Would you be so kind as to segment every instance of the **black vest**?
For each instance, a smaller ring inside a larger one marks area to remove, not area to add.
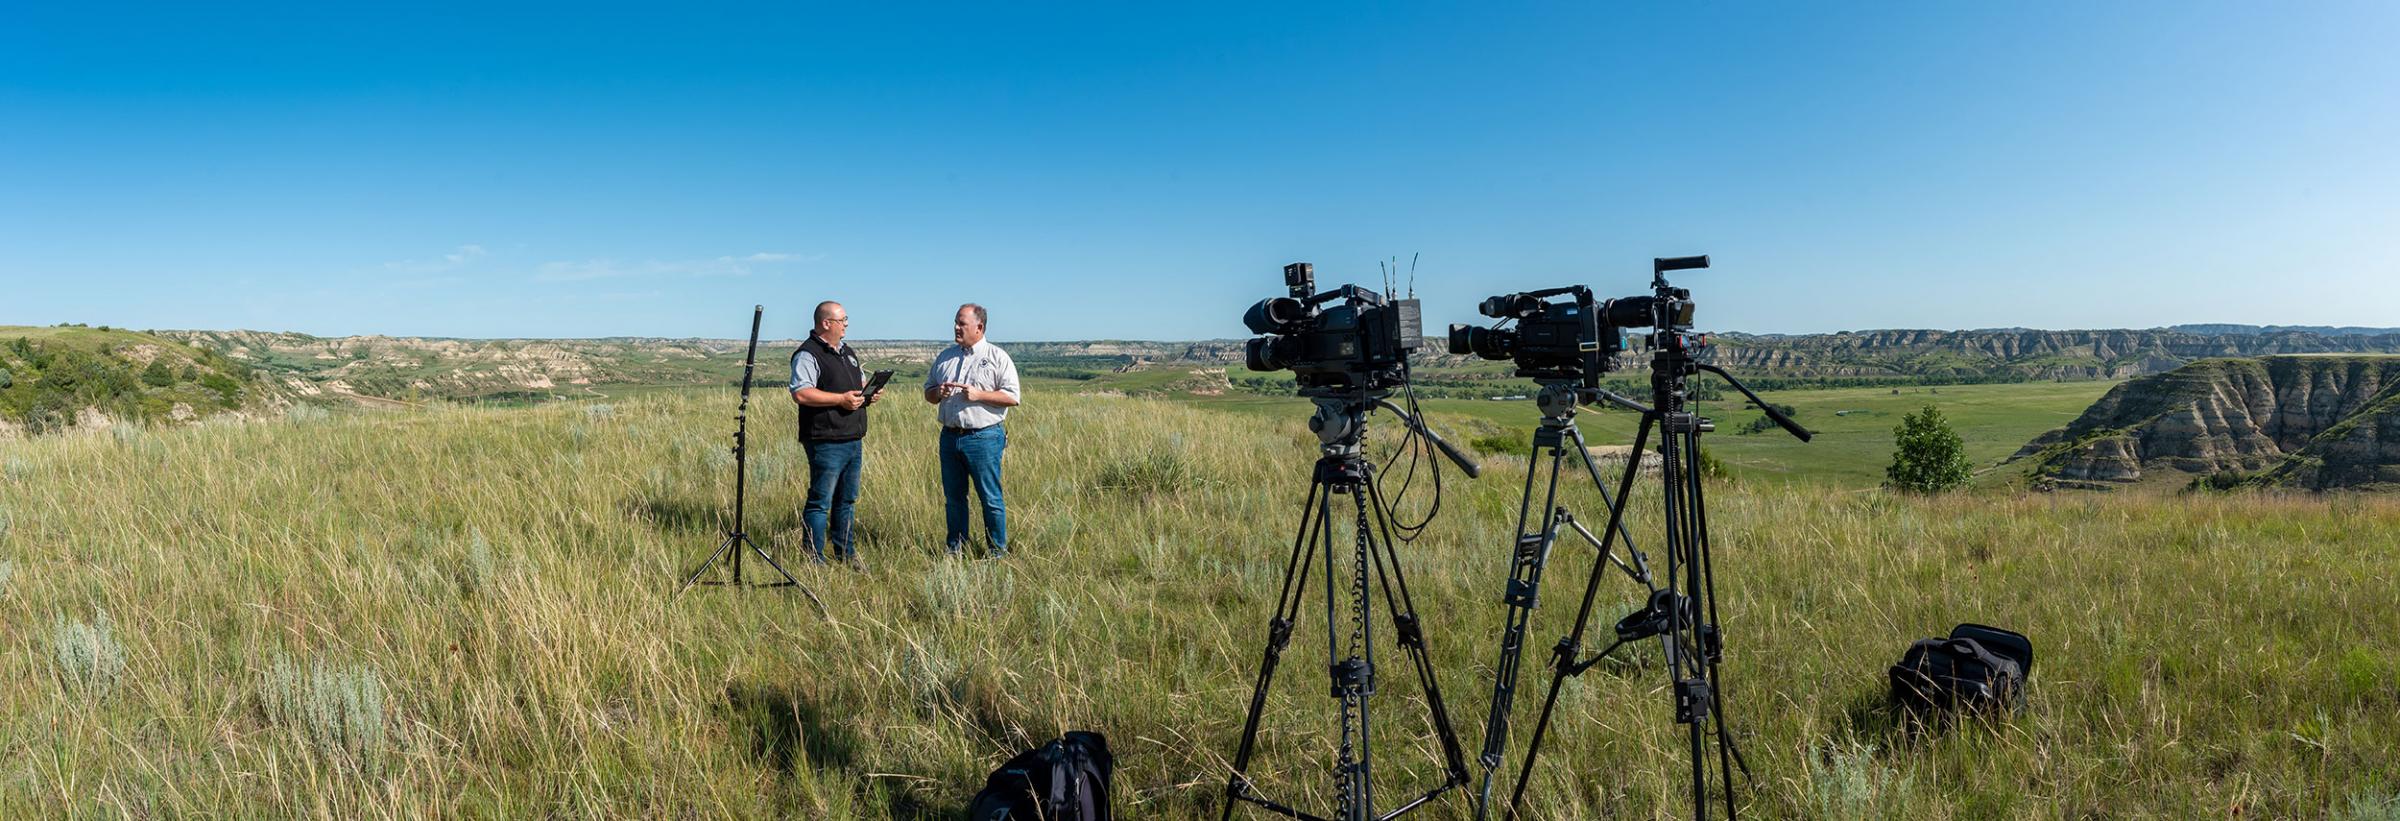
[[[863,408],[857,410],[801,405],[799,409],[798,437],[801,442],[836,442],[862,439],[866,432],[867,416]],[[839,394],[863,389],[860,366],[853,351],[846,347],[837,353],[812,334],[793,355],[795,362],[800,355],[813,357],[817,365],[816,390]]]

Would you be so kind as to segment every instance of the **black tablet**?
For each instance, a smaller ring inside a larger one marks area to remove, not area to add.
[[[865,398],[871,400],[881,391],[894,375],[894,370],[880,370],[873,373],[864,390]]]

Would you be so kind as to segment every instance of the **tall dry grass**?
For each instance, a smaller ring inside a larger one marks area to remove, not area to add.
[[[1314,451],[1300,416],[1271,423],[1147,400],[1037,398],[1012,417],[1008,472],[1015,555],[1001,564],[944,561],[934,437],[922,405],[877,410],[858,528],[866,569],[802,569],[827,613],[786,592],[699,589],[677,596],[674,583],[713,546],[730,496],[729,391],[589,406],[385,413],[7,443],[0,475],[0,816],[687,817],[949,818],[1008,753],[1071,727],[1106,731],[1119,751],[1118,806],[1131,818],[1214,816]],[[1712,488],[1735,726],[1757,774],[1749,811],[1776,817],[2389,816],[2400,793],[2400,614],[2393,587],[2400,505],[2382,498],[1966,496],[1929,500],[1738,481]],[[1653,648],[1570,681],[1533,799],[1540,817],[1656,816],[1684,811],[1684,754]],[[1404,553],[1446,698],[1470,757],[1479,745],[1522,461],[1499,456],[1479,482],[1448,477],[1443,517]],[[1912,737],[1880,706],[1883,670],[1906,645],[1964,620],[2027,631],[2041,653],[2027,715]],[[1257,767],[1268,794],[1324,810],[1333,707],[1325,692],[1322,614],[1312,610],[1285,659]],[[749,530],[789,559],[795,551],[805,466],[781,409],[761,413]],[[1397,652],[1382,647],[1378,783],[1387,798],[1435,776],[1420,696]],[[1548,679],[1540,658],[1562,631],[1591,555],[1562,546],[1530,642],[1519,738]],[[1636,596],[1621,582],[1603,591],[1611,622]],[[1564,502],[1595,518],[1599,500],[1581,487]],[[1466,815],[1454,800],[1427,810],[1436,819]]]

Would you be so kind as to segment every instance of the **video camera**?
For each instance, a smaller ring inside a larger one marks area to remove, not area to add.
[[[1252,332],[1263,335],[1247,341],[1246,366],[1253,371],[1291,370],[1304,394],[1395,388],[1407,383],[1407,354],[1421,345],[1422,327],[1420,305],[1417,299],[1395,299],[1353,284],[1314,294],[1313,265],[1302,262],[1283,267],[1289,296],[1265,299],[1248,309],[1243,322]]]
[[[1472,354],[1490,360],[1513,360],[1519,365],[1515,375],[1540,380],[1579,381],[1586,387],[1597,387],[1599,376],[1611,369],[1614,357],[1625,349],[1621,328],[1644,328],[1652,331],[1646,339],[1654,346],[1681,343],[1693,320],[1695,306],[1687,289],[1670,287],[1663,278],[1664,271],[1708,268],[1707,256],[1654,259],[1653,294],[1598,301],[1587,286],[1570,286],[1494,296],[1482,301],[1478,313],[1501,320],[1489,328],[1463,324],[1450,325],[1448,349],[1455,354]],[[1511,320],[1517,324],[1515,330],[1504,328]]]

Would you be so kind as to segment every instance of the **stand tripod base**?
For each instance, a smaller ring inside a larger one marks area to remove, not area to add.
[[[687,578],[677,591],[686,590],[695,585],[755,588],[796,588],[823,612],[825,608],[820,599],[744,533],[738,531],[729,534],[705,562]],[[741,552],[743,548],[765,562],[781,577],[781,581],[751,583],[742,581]],[[731,579],[726,580],[701,580],[708,570],[730,556]]]

